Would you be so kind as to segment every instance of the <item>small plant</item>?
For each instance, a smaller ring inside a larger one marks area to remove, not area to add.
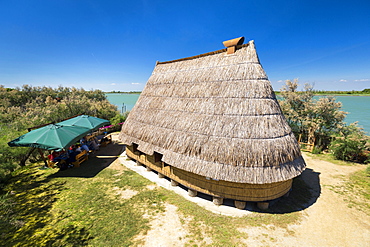
[[[317,147],[315,145],[312,151],[312,154],[321,154],[322,152],[322,147]]]
[[[361,163],[365,163],[369,162],[369,156],[367,153],[367,149],[369,145],[369,137],[365,135],[363,130],[357,126],[357,123],[353,123],[348,126],[344,126],[340,132],[340,133],[335,135],[333,140],[329,148],[332,153],[336,159],[347,161],[351,161]]]

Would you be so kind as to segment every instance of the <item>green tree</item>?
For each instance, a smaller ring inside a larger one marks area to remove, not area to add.
[[[314,94],[313,87],[306,83],[303,91],[298,91],[298,79],[294,80],[287,80],[285,85],[281,88],[280,95],[283,99],[279,101],[282,110],[288,122],[296,136],[301,135],[302,139],[307,141],[308,143],[312,143],[316,142],[321,148],[325,148],[329,145],[331,138],[331,134],[336,131],[344,125],[343,121],[345,117],[346,113],[340,110],[342,105],[340,102],[336,102],[334,97],[329,96],[327,97],[322,97],[317,100],[313,98]]]

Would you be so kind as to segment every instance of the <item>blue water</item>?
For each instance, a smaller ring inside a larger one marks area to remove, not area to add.
[[[111,104],[116,105],[118,109],[121,113],[127,111],[131,111],[138,99],[140,95],[141,94],[133,94],[115,93],[108,93],[110,94],[106,94],[108,100]]]
[[[370,96],[335,96],[336,100],[342,103],[342,110],[348,113],[344,121],[349,124],[349,123],[358,122],[358,125],[363,128],[370,135]],[[108,99],[110,103],[116,105],[119,111],[123,112],[127,111],[131,111],[134,106],[140,95],[138,94],[131,94],[115,93],[110,94],[106,94]],[[320,96],[315,96],[315,98],[322,97]]]
[[[345,119],[345,122],[349,124],[357,121],[359,126],[363,128],[368,133],[366,134],[370,134],[370,96],[335,96],[335,97],[337,101],[342,103],[342,110],[348,113]]]

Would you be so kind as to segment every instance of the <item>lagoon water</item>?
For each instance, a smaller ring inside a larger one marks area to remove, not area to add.
[[[335,96],[336,100],[342,103],[342,110],[348,113],[345,119],[345,122],[349,124],[350,123],[357,122],[360,127],[364,128],[368,135],[370,134],[370,96]]]
[[[115,93],[109,93],[107,94],[106,95],[108,100],[111,104],[116,105],[118,109],[120,112],[131,111],[138,99],[140,95],[141,94],[135,94]]]
[[[357,121],[360,126],[370,135],[370,96],[335,96],[336,100],[342,102],[342,110],[349,113],[344,121],[349,124]],[[140,95],[138,94],[108,93],[110,94],[106,94],[107,98],[111,104],[117,105],[119,111],[130,111],[134,106]],[[320,97],[319,95],[315,97]]]

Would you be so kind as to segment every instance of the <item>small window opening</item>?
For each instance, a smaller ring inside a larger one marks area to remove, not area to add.
[[[134,143],[132,145],[133,149],[133,153],[134,152],[138,151],[137,147],[138,149],[138,144]]]
[[[157,162],[161,162],[162,160],[163,155],[157,152],[154,152],[154,161]]]

